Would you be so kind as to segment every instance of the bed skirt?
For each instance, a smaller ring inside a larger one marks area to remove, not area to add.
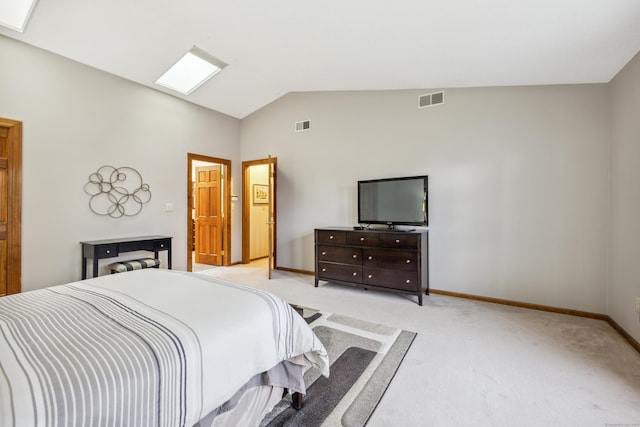
[[[258,425],[260,420],[264,418],[282,398],[285,390],[292,392],[305,392],[303,367],[287,361],[283,361],[270,370],[257,375],[252,378],[234,394],[234,396],[222,405],[211,412],[197,423],[194,427],[229,427]]]

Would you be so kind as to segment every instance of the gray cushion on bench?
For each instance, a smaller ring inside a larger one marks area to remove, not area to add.
[[[135,270],[138,270],[146,268],[159,268],[160,263],[160,259],[148,258],[139,259],[122,261],[110,264],[108,267],[111,271],[111,273],[118,273]]]

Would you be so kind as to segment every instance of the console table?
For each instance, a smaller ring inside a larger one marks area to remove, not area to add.
[[[374,229],[356,230],[342,227],[315,229],[315,286],[317,287],[320,280],[368,289],[368,288],[393,292],[415,294],[418,298],[418,303],[422,306],[422,291],[429,292],[428,249],[428,230],[405,232]]]
[[[93,277],[98,277],[98,261],[101,259],[116,257],[125,252],[142,251],[149,251],[154,252],[154,257],[158,258],[159,251],[168,251],[168,269],[172,269],[172,254],[171,243],[172,237],[166,236],[155,235],[153,236],[144,236],[114,239],[110,239],[80,242],[82,246],[82,279],[87,279],[87,259],[92,257],[93,263]]]

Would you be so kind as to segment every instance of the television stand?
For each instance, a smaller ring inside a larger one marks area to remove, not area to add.
[[[376,229],[359,230],[343,227],[315,229],[315,284],[317,288],[320,280],[367,289],[418,295],[418,304],[422,306],[422,292],[424,287],[425,294],[429,295],[428,242],[428,230],[413,231],[403,230],[402,235],[394,230]]]

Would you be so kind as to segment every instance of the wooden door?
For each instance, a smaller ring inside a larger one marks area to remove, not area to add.
[[[254,166],[261,165],[268,165],[270,170],[268,182],[270,187],[268,191],[269,195],[268,219],[270,240],[269,246],[269,276],[271,269],[277,269],[277,162],[277,158],[269,156],[269,158],[247,161],[242,162],[242,263],[246,264],[251,262],[251,214],[252,199],[251,176],[249,169]]]
[[[21,166],[22,126],[21,122],[0,118],[0,296],[20,292],[21,288]]]
[[[268,279],[272,279],[272,272],[275,267],[275,244],[274,240],[275,234],[274,235],[275,225],[275,190],[274,192],[275,184],[275,163],[270,155],[268,157],[268,172],[269,176],[268,185],[268,229]]]
[[[195,196],[195,262],[205,264],[218,266],[222,265],[223,255],[222,241],[223,237],[222,232],[223,216],[221,191],[222,165],[216,164],[212,166],[196,167]]]

